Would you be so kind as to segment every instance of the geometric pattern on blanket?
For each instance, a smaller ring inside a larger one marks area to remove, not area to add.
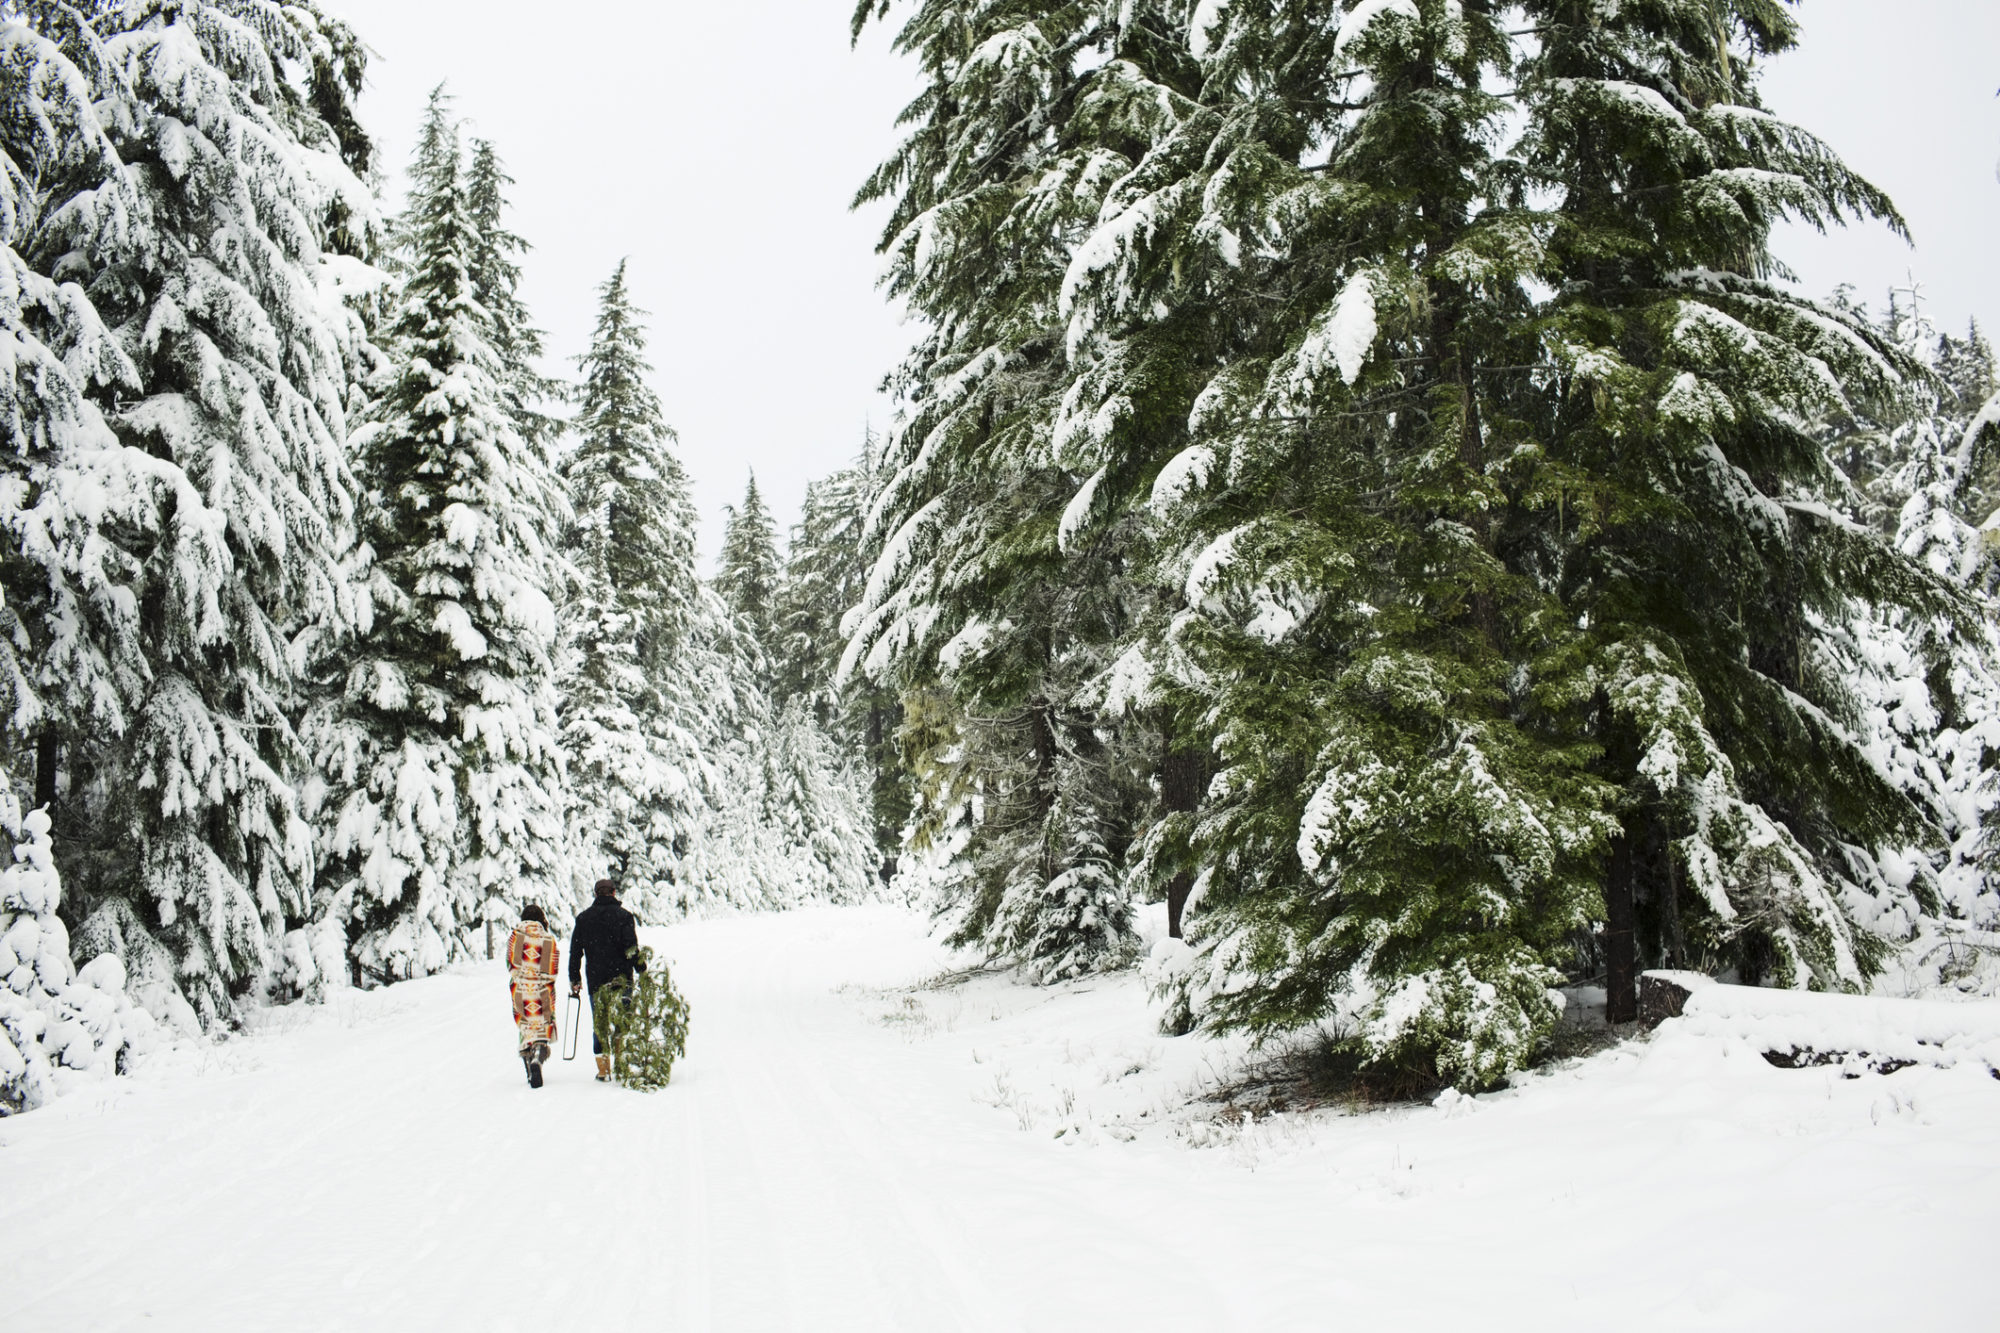
[[[520,1048],[524,1050],[537,1043],[555,1044],[557,1028],[555,1017],[555,979],[559,971],[560,955],[559,943],[536,922],[528,921],[516,928],[509,940],[507,955],[513,1016],[517,1026]]]

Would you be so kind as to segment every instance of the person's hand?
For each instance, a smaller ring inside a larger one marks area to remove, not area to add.
[[[571,997],[580,997],[582,988],[580,984],[573,984],[570,991]]]

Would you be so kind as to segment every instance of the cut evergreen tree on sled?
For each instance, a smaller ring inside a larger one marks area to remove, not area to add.
[[[689,1007],[674,985],[666,965],[655,958],[653,951],[642,946],[637,950],[638,974],[601,988],[593,998],[593,1023],[596,1036],[609,1057],[611,1081],[641,1091],[655,1091],[668,1086],[675,1062],[685,1053],[689,1026]]]

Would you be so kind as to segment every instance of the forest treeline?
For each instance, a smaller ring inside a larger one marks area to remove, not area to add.
[[[689,484],[650,374],[627,267],[608,256],[596,333],[573,378],[552,378],[520,284],[503,161],[434,96],[394,216],[355,106],[367,68],[361,38],[311,0],[9,0],[4,11],[0,303],[7,483],[0,705],[25,867],[0,907],[1,975],[50,1014],[80,963],[113,955],[147,1009],[185,1024],[227,1025],[247,1003],[416,976],[472,956],[530,899],[566,916],[584,883],[618,871],[643,918],[895,894],[938,914],[953,939],[1050,982],[1139,961],[1138,907],[1164,901],[1170,934],[1144,962],[1169,1031],[1326,1029],[1356,1060],[1477,1088],[1536,1058],[1575,984],[1605,985],[1614,1021],[1629,1016],[1640,968],[1689,967],[1757,983],[1858,991],[1892,965],[1943,984],[1993,943],[1994,703],[1994,358],[1982,335],[1932,329],[1916,292],[1808,300],[1768,246],[1778,221],[1904,227],[1891,202],[1812,135],[1760,106],[1758,64],[1801,38],[1781,0],[1083,0],[865,0],[853,27],[888,22],[925,86],[859,201],[886,209],[887,292],[921,318],[890,430],[812,488],[787,542],[753,484],[731,513],[717,577],[700,576]]]
[[[1,28],[0,409],[6,428],[0,705],[14,805],[0,806],[23,849],[1,895],[0,1112],[44,1097],[53,1070],[122,1060],[132,997],[181,1030],[227,1028],[248,1005],[409,978],[485,955],[531,900],[564,925],[599,875],[622,875],[632,907],[654,921],[703,910],[856,899],[880,887],[865,790],[816,716],[776,695],[769,588],[701,578],[688,479],[648,377],[644,316],[612,256],[593,338],[571,381],[545,372],[543,339],[517,293],[525,244],[506,228],[508,177],[494,144],[465,138],[446,94],[433,96],[420,128],[401,212],[382,213],[373,145],[354,114],[367,66],[360,37],[317,5],[253,0],[7,3]],[[731,527],[730,551],[772,542],[753,495]]]

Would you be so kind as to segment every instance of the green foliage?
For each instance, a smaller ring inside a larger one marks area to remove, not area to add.
[[[1906,390],[1915,364],[1875,328],[1778,285],[1765,243],[1778,220],[1900,222],[1888,200],[1815,139],[1758,107],[1755,65],[1797,39],[1789,9],[1765,0],[1537,0],[1516,8],[1436,0],[1369,8],[1326,3],[913,3],[899,39],[928,79],[902,146],[862,191],[892,204],[888,283],[932,324],[896,381],[907,405],[874,513],[880,552],[844,662],[923,700],[919,825],[972,830],[958,938],[1036,938],[1009,909],[1072,871],[1060,849],[1104,845],[1123,874],[1149,886],[1191,882],[1188,949],[1156,975],[1171,1007],[1204,1024],[1270,1033],[1335,1017],[1366,1059],[1481,1086],[1526,1062],[1560,1014],[1553,985],[1602,967],[1607,896],[1636,898],[1644,963],[1708,959],[1754,981],[1859,987],[1886,948],[1862,923],[1903,900],[1875,854],[1931,834],[1858,737],[1827,629],[1864,605],[1956,617],[1964,599],[1845,513],[1853,494],[1809,424],[1870,409]],[[1120,830],[1124,776],[1161,774],[1161,755],[1180,755],[1214,780]]]
[[[1137,530],[1100,503],[1127,482],[1112,441],[1088,412],[1071,412],[1062,307],[1073,249],[1088,236],[1108,191],[1166,117],[1152,91],[1121,84],[1126,65],[1103,63],[1119,39],[1111,6],[1066,4],[915,5],[897,43],[920,60],[928,88],[904,118],[911,133],[861,193],[893,205],[884,243],[890,286],[933,326],[897,376],[907,414],[886,446],[868,538],[878,557],[853,619],[842,679],[864,678],[924,712],[905,721],[925,738],[905,755],[919,779],[912,828],[926,857],[960,841],[964,847],[939,873],[936,906],[961,941],[1021,959],[1047,978],[1128,957],[1129,882],[1123,863],[1145,802],[1143,768],[1100,714],[1100,682],[1135,599],[1126,571]],[[1075,131],[1084,116],[1117,148]]]
[[[656,1091],[668,1085],[674,1064],[685,1052],[690,1013],[685,1000],[673,985],[667,968],[643,945],[631,954],[645,968],[633,978],[604,987],[593,1010],[594,1033],[610,1059],[613,1079],[621,1084],[641,1091]]]

